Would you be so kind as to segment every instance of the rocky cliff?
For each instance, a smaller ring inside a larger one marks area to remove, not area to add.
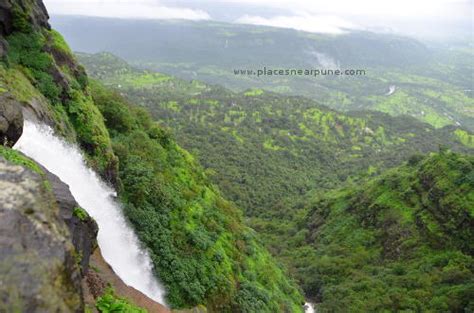
[[[14,164],[0,157],[0,308],[0,312],[82,312],[84,307],[82,298],[81,279],[80,269],[77,265],[77,253],[73,246],[71,235],[59,213],[59,209],[49,185],[37,166],[29,169],[24,166]],[[23,157],[10,153],[11,160],[21,161]]]

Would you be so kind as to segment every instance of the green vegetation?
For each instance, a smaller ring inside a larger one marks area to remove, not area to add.
[[[246,96],[250,96],[249,97],[262,95],[264,92],[263,90],[259,89],[252,89],[247,91],[243,94]]]
[[[88,158],[89,163],[105,178],[117,187],[127,215],[144,245],[148,247],[156,273],[167,288],[168,301],[174,308],[187,308],[205,304],[208,309],[220,312],[301,312],[303,298],[294,282],[287,278],[284,271],[263,247],[252,230],[244,225],[241,213],[236,207],[222,198],[218,190],[209,181],[201,168],[191,155],[176,144],[168,131],[154,122],[145,110],[129,104],[118,95],[105,89],[96,83],[90,85],[83,69],[77,64],[65,42],[57,32],[30,26],[27,16],[20,15],[17,30],[6,38],[9,44],[8,57],[0,66],[0,87],[33,106],[52,119],[57,131],[71,141],[77,142]],[[122,299],[117,299],[111,291],[98,300],[97,307],[101,312],[141,312]],[[168,84],[170,79],[165,75],[144,73],[136,80],[134,75],[131,87],[142,88],[156,84]],[[39,170],[35,163],[8,149],[0,148],[1,154],[14,162]],[[79,207],[72,213],[80,219],[87,219],[87,214]],[[192,90],[202,91],[206,86],[198,82],[192,82]]]
[[[243,92],[262,89],[282,94],[304,96],[318,101],[331,108],[342,111],[365,110],[378,110],[394,116],[409,115],[438,128],[448,125],[460,125],[474,132],[474,102],[472,90],[473,80],[468,74],[474,71],[472,60],[474,56],[471,42],[465,41],[450,45],[425,44],[414,39],[391,34],[354,31],[341,35],[317,34],[279,28],[272,28],[263,26],[208,22],[191,23],[186,21],[170,23],[166,21],[146,22],[130,26],[119,20],[114,20],[113,26],[108,19],[98,19],[92,22],[64,17],[65,30],[69,36],[76,38],[78,51],[107,51],[126,57],[128,61],[140,68],[165,73],[186,79],[197,79],[212,84],[218,84],[237,92]],[[366,74],[362,76],[278,76],[235,75],[234,70],[262,70],[264,65],[267,69],[363,69]],[[133,38],[133,47],[123,38]],[[85,33],[83,25],[87,22],[89,31]],[[396,89],[389,95],[391,85]]]
[[[426,157],[413,156],[407,164],[389,171],[360,185],[352,185],[324,194],[317,194],[305,203],[300,204],[300,216],[293,220],[294,225],[273,234],[266,239],[292,269],[308,296],[319,303],[319,309],[324,312],[402,312],[470,312],[474,307],[474,260],[472,256],[474,251],[474,157],[448,152],[443,152]],[[279,227],[278,222],[274,219],[273,224],[260,225],[264,227]]]
[[[25,167],[42,176],[46,175],[45,174],[43,170],[39,167],[37,163],[25,156],[21,153],[15,150],[5,147],[2,145],[0,145],[0,155],[8,161],[17,165],[20,165]]]
[[[355,181],[366,175],[376,175],[382,170],[399,164],[413,154],[420,152],[437,151],[439,144],[449,145],[456,150],[469,152],[471,132],[460,129],[454,130],[449,128],[437,129],[408,117],[393,118],[384,114],[372,112],[357,112],[345,114],[331,110],[312,100],[299,97],[284,96],[255,89],[242,93],[235,93],[218,86],[202,85],[197,89],[195,81],[189,82],[174,78],[147,88],[137,88],[129,81],[133,76],[139,81],[146,72],[134,69],[122,60],[109,54],[86,55],[81,53],[80,58],[89,72],[107,85],[115,87],[123,80],[120,91],[134,101],[149,109],[154,117],[175,131],[178,142],[195,155],[203,166],[216,174],[211,177],[229,199],[245,210],[247,216],[254,217],[265,216],[276,207],[280,207],[283,199],[292,198],[295,202],[308,191],[318,188],[330,189],[347,180]]]
[[[77,217],[82,221],[85,221],[88,217],[89,219],[89,214],[83,209],[80,207],[75,207],[73,211],[73,215]]]
[[[442,311],[447,308],[469,309],[468,299],[472,293],[472,234],[469,229],[473,214],[472,157],[445,152],[424,158],[418,154],[439,150],[439,146],[448,146],[455,150],[472,154],[471,133],[461,128],[448,127],[437,129],[409,117],[394,118],[378,112],[358,112],[343,114],[326,108],[313,101],[297,97],[285,97],[267,92],[249,97],[243,93],[234,93],[217,86],[207,86],[198,92],[190,83],[175,79],[146,89],[123,87],[120,91],[149,109],[158,120],[176,130],[177,140],[196,155],[212,178],[226,195],[244,208],[249,224],[257,231],[272,254],[278,257],[290,270],[290,274],[297,279],[309,298],[320,303],[319,308],[324,312],[351,310],[355,312],[394,311]],[[87,67],[101,68],[101,80],[113,86],[120,78],[120,71],[108,72],[106,64],[100,62],[100,56],[85,57]],[[126,67],[128,79],[135,72],[139,78],[140,72],[107,56],[108,63]],[[108,113],[109,108],[103,108],[105,120],[114,121],[124,119]],[[386,169],[400,164],[411,156],[409,163],[376,177]],[[452,268],[458,280],[442,277]],[[133,121],[125,121],[116,125],[132,125]],[[331,190],[345,183],[346,188]],[[255,307],[249,307],[249,311],[260,311]],[[191,212],[202,211],[193,206]]]
[[[175,308],[189,307],[204,303],[209,309],[221,312],[281,312],[285,311],[300,312],[302,299],[297,288],[285,275],[259,243],[253,231],[243,225],[240,211],[221,197],[218,191],[208,180],[192,156],[177,145],[166,130],[153,121],[143,109],[130,105],[118,95],[94,83],[92,92],[95,103],[102,112],[112,137],[114,151],[120,160],[119,173],[121,184],[121,196],[126,214],[134,226],[140,239],[149,249],[156,272],[167,288],[167,300]]]
[[[90,164],[101,173],[105,173],[106,178],[110,180],[116,166],[116,160],[112,152],[110,140],[101,115],[95,106],[87,90],[87,79],[83,70],[76,63],[69,48],[57,31],[26,29],[21,28],[6,38],[9,45],[7,62],[0,65],[0,85],[9,90],[20,100],[29,102],[35,100],[42,104],[43,110],[47,111],[56,122],[57,130],[72,141],[77,141],[90,157]]]
[[[137,70],[109,54],[81,55],[91,74],[136,102],[134,106],[119,94],[94,81],[90,83],[61,36],[53,31],[32,28],[24,11],[16,7],[13,15],[15,32],[7,38],[9,44],[8,57],[0,66],[0,92],[11,92],[17,99],[38,105],[51,116],[59,133],[78,143],[87,154],[90,164],[117,188],[124,211],[151,257],[155,273],[167,288],[167,303],[178,309],[205,305],[210,312],[241,312],[245,313],[302,312],[303,297],[292,276],[321,312],[470,312],[474,310],[474,245],[474,164],[473,151],[473,136],[469,129],[443,125],[471,122],[472,99],[458,89],[463,83],[454,78],[442,83],[438,74],[425,69],[418,74],[391,72],[378,78],[369,75],[368,81],[330,79],[321,84],[326,93],[311,92],[328,98],[328,105],[349,108],[356,104],[394,114],[417,115],[411,108],[415,105],[424,105],[421,119],[441,128],[436,128],[410,117],[392,117],[386,114],[366,111],[340,113],[309,99],[279,95],[256,87],[239,93],[197,81],[188,82],[166,75]],[[370,65],[376,71],[401,58],[391,46],[409,46],[416,60],[425,50],[418,43],[390,36],[379,49],[379,63]],[[109,290],[97,300],[96,307],[100,312],[145,312]],[[375,56],[367,54],[369,43],[378,43],[379,36],[355,33],[357,55],[344,54],[364,66]],[[0,155],[13,162],[41,172],[36,164],[14,151],[0,146]],[[243,29],[257,39],[254,52],[275,42],[269,35],[277,31],[269,29],[259,31]],[[401,88],[391,95],[365,93],[365,88],[378,89],[394,82]],[[324,45],[333,39],[296,33],[298,39],[321,41],[324,53],[337,52]],[[225,38],[237,38],[236,32],[223,30],[221,23],[211,24]],[[80,219],[87,219],[87,213],[77,207],[73,213]],[[245,209],[245,217],[235,204],[224,199],[218,188],[235,203]],[[282,82],[275,89],[288,91],[294,87]],[[212,75],[223,72],[218,68],[207,69]],[[290,57],[295,52],[285,48],[285,56]],[[176,140],[166,126],[175,130]],[[283,266],[276,262],[272,255],[278,257]]]
[[[105,294],[98,298],[96,302],[96,307],[99,312],[104,313],[147,313],[147,310],[136,306],[132,304],[126,299],[120,298],[116,296],[113,289],[109,287],[106,291]]]
[[[463,144],[469,147],[474,148],[474,135],[473,135],[468,132],[461,129],[458,129],[454,131],[455,134]]]
[[[40,33],[35,32],[27,33],[18,32],[11,35],[8,39],[9,44],[8,57],[9,63],[21,65],[25,72],[26,76],[32,77],[33,81],[40,92],[54,103],[59,101],[59,96],[61,92],[60,88],[54,81],[53,77],[47,71],[52,67],[53,61],[52,57],[42,49],[46,42],[45,37]]]
[[[66,42],[60,33],[53,29],[49,32],[53,50],[54,51],[58,52],[67,56],[71,58],[73,58],[73,54],[71,50]]]

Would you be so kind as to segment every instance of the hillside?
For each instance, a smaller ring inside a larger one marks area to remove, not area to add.
[[[235,91],[243,91],[249,88],[259,88],[279,93],[303,96],[316,100],[334,109],[346,111],[359,110],[376,110],[396,116],[406,114],[439,128],[448,125],[460,125],[474,132],[474,103],[472,91],[473,79],[468,73],[474,71],[472,61],[472,44],[468,42],[447,46],[422,43],[416,40],[387,33],[377,33],[354,31],[339,35],[309,33],[287,29],[229,23],[208,22],[128,20],[58,16],[53,19],[55,25],[69,38],[75,51],[94,53],[108,51],[123,58],[135,66],[176,76],[187,80],[196,79],[212,84],[218,84]],[[365,70],[365,76],[260,76],[235,74],[234,70],[258,70],[264,67],[268,69],[344,69]]]
[[[455,150],[467,152],[474,148],[474,136],[462,128],[449,127],[437,129],[407,116],[394,118],[378,112],[361,112],[341,113],[330,109],[313,100],[298,97],[284,96],[257,89],[236,93],[218,86],[207,85],[198,81],[187,82],[164,74],[138,70],[128,65],[122,60],[109,54],[98,54],[94,55],[78,54],[80,59],[91,76],[114,88],[135,102],[150,110],[155,119],[174,130],[179,143],[196,155],[223,192],[245,210],[248,216],[266,216],[286,198],[296,200],[307,192],[316,188],[329,189],[346,180],[358,181],[361,177],[375,175],[385,169],[399,164],[413,154],[437,151],[440,144],[450,146]]]
[[[173,308],[189,308],[204,304],[209,312],[301,312],[303,300],[298,288],[260,243],[254,231],[245,226],[239,209],[225,200],[207,178],[197,161],[176,143],[168,131],[153,121],[147,112],[98,84],[91,83],[60,34],[49,27],[47,11],[41,1],[1,1],[1,32],[0,95],[4,104],[23,112],[23,118],[52,126],[56,135],[81,148],[90,167],[97,171],[104,180],[116,187],[123,210],[152,259],[154,273],[167,289],[167,303]],[[21,311],[37,310],[16,299],[35,302],[38,296],[35,290],[17,290],[11,285],[1,285],[2,297]],[[133,311],[139,310],[124,300],[115,299],[112,290],[103,290],[103,294],[93,294],[94,303],[86,303],[105,313],[112,307]],[[83,291],[80,283],[74,293],[76,303],[67,303],[68,307],[46,306],[46,310],[66,312],[81,311],[84,307]],[[67,273],[50,277],[57,282],[40,286],[62,289],[61,278],[70,275],[80,280],[87,271],[87,267],[79,274],[67,272],[70,267],[63,267],[60,259],[56,264]],[[25,160],[9,148],[1,148],[2,155],[37,169],[37,165],[31,160]],[[9,131],[4,134],[2,125],[2,141],[11,147],[18,138],[10,135]],[[83,209],[74,207],[74,213],[79,220],[90,218]],[[91,250],[83,255],[76,252],[76,259],[89,258]],[[46,206],[43,210],[51,209],[50,215],[56,212],[56,208],[43,201]],[[34,238],[35,234],[31,228],[24,236]],[[69,255],[66,259],[75,270],[73,259]],[[2,263],[2,278],[5,273],[6,263]],[[22,287],[28,280],[28,271],[22,282]],[[21,134],[21,127],[17,127],[15,134]],[[7,119],[7,131],[11,124]],[[21,210],[13,205],[12,210]]]
[[[460,74],[467,66],[465,49],[434,51],[413,39],[358,31],[341,37],[222,23],[99,19],[83,22],[75,40],[95,51],[108,45],[137,58],[133,66],[110,53],[74,54],[60,33],[51,28],[46,8],[41,0],[0,0],[0,300],[0,312],[250,313],[303,312],[303,302],[313,302],[318,312],[474,312],[474,135],[472,131],[472,98],[463,88],[469,86]],[[223,84],[247,86],[249,81],[226,80],[223,67],[246,65],[253,54],[256,65],[265,58],[277,66],[281,60],[295,66],[310,66],[306,58],[314,53],[319,65],[327,55],[345,66],[371,67],[370,80],[326,81],[294,88],[301,82],[271,81],[243,90],[184,79],[198,68]],[[185,75],[180,78],[152,70],[163,64]],[[395,83],[397,88],[390,96],[379,90]],[[225,48],[235,60],[217,58]],[[124,278],[138,273],[129,284]],[[222,47],[210,54],[208,47]],[[375,108],[392,114],[365,110]],[[184,45],[174,51],[178,40]],[[219,65],[209,71],[208,63]],[[83,21],[83,17],[70,17],[75,21]],[[146,33],[139,30],[151,25]]]
[[[422,312],[470,312],[474,307],[474,245],[474,159],[472,155],[464,155],[443,151],[436,154],[412,157],[407,163],[358,185],[350,185],[332,192],[312,194],[311,199],[291,209],[301,211],[300,218],[295,218],[293,226],[265,238],[291,267],[307,294],[315,301],[322,312],[399,312],[403,311]],[[260,225],[272,229],[272,225]]]

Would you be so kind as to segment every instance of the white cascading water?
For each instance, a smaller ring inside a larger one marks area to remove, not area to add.
[[[41,126],[25,120],[23,134],[14,148],[22,152],[42,165],[52,173],[56,175],[65,183],[69,185],[72,194],[81,207],[87,211],[96,221],[99,227],[98,238],[98,243],[104,258],[124,283],[138,290],[159,303],[164,304],[164,289],[157,281],[153,274],[151,260],[147,252],[141,248],[138,240],[132,229],[128,224],[119,205],[113,198],[115,192],[104,183],[100,179],[96,173],[87,167],[83,157],[78,148],[65,142],[54,135],[52,129],[46,126]]]
[[[307,303],[306,302],[304,306],[305,310],[305,313],[315,313],[316,311],[313,304],[308,302]]]

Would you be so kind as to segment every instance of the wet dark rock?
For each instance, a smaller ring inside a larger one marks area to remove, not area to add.
[[[14,165],[0,158],[0,312],[83,312],[84,308],[82,297],[81,280],[82,276],[79,268],[76,263],[75,253],[69,232],[60,215],[60,210],[52,194],[41,176],[21,166]]]
[[[34,30],[38,30],[42,28],[51,29],[48,21],[49,17],[45,6],[42,0],[0,0],[0,35],[7,36],[16,30],[21,30],[23,29],[18,29],[19,25],[26,24],[30,26]],[[24,19],[24,21],[18,21],[18,19]]]
[[[12,12],[11,10],[12,6],[8,0],[0,0],[0,35],[5,36],[11,33],[12,31],[13,25],[12,16]]]
[[[21,136],[23,129],[23,122],[22,105],[17,101],[13,97],[7,93],[2,93],[4,94],[0,94],[0,144],[7,146],[12,147]]]

